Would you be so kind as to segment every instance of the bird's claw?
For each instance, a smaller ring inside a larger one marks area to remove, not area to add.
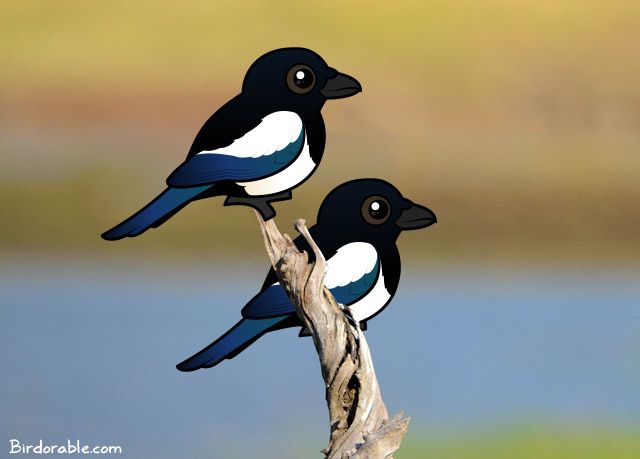
[[[224,202],[224,206],[241,205],[252,207],[261,214],[262,218],[266,221],[270,220],[276,216],[276,212],[270,203],[291,199],[292,195],[291,190],[276,194],[262,197],[248,197],[228,196]]]

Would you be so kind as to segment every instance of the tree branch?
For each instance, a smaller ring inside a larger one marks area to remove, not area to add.
[[[266,222],[256,213],[269,257],[278,277],[296,308],[298,316],[311,333],[320,362],[322,374],[325,383],[331,430],[329,445],[323,451],[327,459],[366,458],[388,458],[398,449],[408,427],[409,419],[401,413],[389,421],[386,408],[383,402],[368,345],[359,326],[324,286],[326,261],[301,219],[295,220],[295,227],[310,245],[316,260],[310,264],[307,252],[300,252],[287,234],[282,236],[273,219]]]

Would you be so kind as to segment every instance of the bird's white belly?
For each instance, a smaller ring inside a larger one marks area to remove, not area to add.
[[[363,321],[374,315],[385,306],[391,297],[384,284],[384,277],[382,273],[382,267],[380,267],[379,275],[373,288],[369,291],[365,297],[350,306],[349,309],[354,319],[358,321]]]
[[[279,193],[294,188],[306,179],[312,173],[316,166],[310,156],[306,135],[305,136],[304,144],[301,152],[292,164],[274,175],[258,180],[246,182],[237,182],[238,185],[243,187],[248,195],[259,196],[274,194]]]

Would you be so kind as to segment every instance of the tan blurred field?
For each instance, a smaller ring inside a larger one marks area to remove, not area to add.
[[[294,193],[295,199],[278,207],[282,227],[298,215],[313,221],[320,200],[330,188],[349,179],[375,175],[393,182],[407,195],[437,211],[439,224],[423,233],[407,235],[402,242],[418,253],[438,258],[530,261],[587,261],[593,263],[638,263],[640,252],[640,3],[631,1],[447,1],[382,3],[329,1],[313,6],[296,2],[150,2],[8,1],[0,5],[0,61],[0,155],[0,246],[10,253],[62,252],[73,255],[211,254],[262,255],[252,214],[245,209],[221,209],[221,200],[193,204],[164,226],[133,240],[109,244],[98,239],[100,233],[143,205],[162,189],[165,177],[183,159],[198,128],[213,111],[238,92],[246,68],[259,54],[281,46],[307,46],[319,52],[331,65],[359,78],[365,91],[353,99],[328,103],[324,110],[328,139],[323,163],[314,177]]]

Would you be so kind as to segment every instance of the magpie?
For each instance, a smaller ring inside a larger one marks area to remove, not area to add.
[[[322,203],[318,213],[317,223],[308,230],[327,261],[325,284],[339,304],[344,305],[351,318],[365,330],[367,322],[385,308],[395,294],[400,278],[400,255],[395,242],[402,231],[423,228],[436,223],[436,216],[432,211],[403,197],[395,187],[381,179],[359,179],[342,184],[329,193]],[[292,327],[303,326],[285,290],[279,283],[275,272],[272,268],[268,273],[261,289],[244,307],[241,312],[243,318],[222,336],[205,348],[176,366],[179,371],[188,371],[213,367],[225,359],[233,358],[267,332]],[[309,253],[310,261],[314,260],[313,252],[304,238],[300,236],[293,241],[299,249]],[[299,336],[308,335],[308,330],[302,328]]]
[[[192,201],[215,196],[227,196],[224,205],[248,205],[259,211],[265,220],[273,218],[275,211],[270,203],[290,199],[292,189],[304,182],[314,171],[320,162],[324,150],[326,133],[321,111],[326,100],[345,98],[362,91],[360,83],[355,79],[332,68],[315,52],[304,48],[282,48],[270,52],[257,59],[250,67],[245,76],[241,93],[225,104],[208,119],[197,134],[185,161],[174,170],[167,179],[167,188],[145,207],[123,222],[102,234],[103,239],[112,240],[137,236],[149,228],[159,226]]]

